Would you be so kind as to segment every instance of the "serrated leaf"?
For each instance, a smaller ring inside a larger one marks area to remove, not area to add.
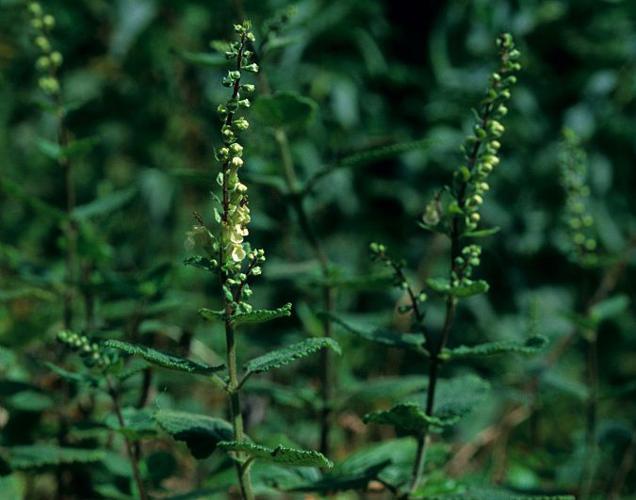
[[[623,294],[619,294],[602,301],[596,304],[590,309],[589,316],[591,320],[598,324],[599,323],[605,320],[616,316],[626,310],[629,305],[630,301],[629,297]]]
[[[203,415],[171,410],[156,410],[153,417],[160,427],[175,439],[185,442],[193,456],[198,459],[205,459],[214,452],[219,442],[231,440],[234,436],[231,424],[223,419]]]
[[[105,452],[101,450],[60,447],[52,445],[27,445],[25,446],[15,446],[8,449],[9,463],[14,470],[25,470],[47,466],[52,466],[71,463],[86,463],[97,462],[103,460],[105,456]]]
[[[473,346],[461,346],[454,348],[444,349],[440,356],[441,359],[450,360],[477,357],[482,357],[510,353],[533,354],[538,352],[544,348],[548,341],[544,336],[533,336],[522,342],[511,340],[505,341],[488,342]]]
[[[271,448],[245,441],[225,441],[219,443],[219,447],[229,452],[238,452],[246,454],[259,460],[290,466],[312,466],[330,469],[334,464],[319,452],[311,450],[301,450],[287,447],[280,445],[275,448]]]
[[[406,152],[418,150],[425,150],[435,143],[428,139],[424,139],[374,147],[354,153],[343,157],[333,165],[327,167],[319,171],[309,178],[304,189],[305,192],[311,191],[317,182],[335,171],[346,168],[354,168],[366,165],[370,163],[397,156]]]
[[[335,471],[314,482],[308,484],[293,488],[289,491],[328,493],[332,494],[335,492],[351,490],[365,490],[370,481],[377,479],[378,475],[391,464],[391,460],[387,459],[379,463],[373,463],[368,465],[362,470],[354,472],[345,472]]]
[[[291,315],[292,303],[288,303],[283,306],[276,309],[259,309],[251,311],[252,312],[238,313],[234,314],[231,318],[232,324],[236,326],[262,323],[283,317],[287,317]]]
[[[105,215],[118,209],[126,205],[135,195],[137,191],[134,187],[118,191],[117,191],[96,199],[84,205],[76,207],[73,211],[73,216],[79,219],[86,219],[92,217]]]
[[[429,278],[426,282],[429,287],[434,291],[446,295],[451,295],[460,298],[467,298],[479,294],[486,293],[489,289],[488,283],[483,280],[479,280],[473,281],[467,284],[463,284],[459,286],[452,287],[449,280],[445,278]]]
[[[459,420],[459,416],[451,416],[443,418],[427,415],[421,407],[415,403],[401,403],[388,410],[371,412],[363,417],[364,423],[373,423],[386,425],[390,425],[401,431],[417,435],[430,426],[439,427],[447,427],[453,425]]]
[[[244,365],[247,374],[263,373],[272,369],[279,368],[300,359],[308,356],[322,349],[329,348],[341,355],[341,350],[339,345],[334,339],[322,337],[323,338],[313,338],[307,339],[287,347],[275,350],[251,360]]]
[[[261,96],[255,100],[253,107],[253,113],[259,121],[268,126],[276,128],[300,128],[309,122],[313,117],[318,107],[317,103],[312,99],[297,94],[292,92],[280,92],[270,96]]]
[[[144,346],[117,340],[106,340],[103,345],[106,347],[114,348],[132,355],[141,357],[151,364],[168,369],[190,373],[204,375],[209,375],[223,369],[223,365],[215,366],[211,366],[176,356]]]
[[[369,325],[362,325],[354,326],[334,315],[324,314],[332,321],[341,326],[347,331],[370,341],[393,347],[407,349],[423,353],[425,352],[423,348],[424,339],[421,334],[405,333],[385,328],[380,328]]]

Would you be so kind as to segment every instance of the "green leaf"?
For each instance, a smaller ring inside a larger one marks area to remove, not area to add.
[[[12,196],[21,201],[43,215],[50,217],[59,221],[66,219],[66,213],[54,206],[49,204],[35,196],[30,194],[23,189],[22,185],[9,179],[4,175],[0,180],[0,190],[5,191],[8,195]]]
[[[98,139],[94,137],[87,137],[89,138],[77,139],[72,141],[65,147],[60,146],[58,143],[42,138],[38,139],[37,144],[38,149],[51,159],[56,160],[56,161],[65,158],[76,157],[86,153],[93,149],[98,142]]]
[[[466,284],[455,287],[451,287],[449,280],[445,278],[429,278],[426,282],[427,284],[432,290],[441,294],[454,296],[458,298],[467,298],[479,294],[486,293],[489,289],[488,283],[483,280],[472,281]]]
[[[333,463],[322,454],[316,451],[310,450],[301,450],[287,447],[280,445],[275,448],[271,448],[245,441],[225,441],[219,443],[219,447],[229,452],[240,452],[259,460],[290,466],[314,466],[329,469],[333,467]]]
[[[247,374],[263,373],[272,369],[279,368],[300,359],[308,356],[322,349],[329,348],[341,355],[341,348],[333,338],[310,338],[287,347],[275,350],[251,360],[244,365]]]
[[[132,355],[139,356],[151,364],[165,368],[190,373],[204,375],[209,375],[222,369],[224,365],[215,366],[211,366],[162,352],[145,346],[133,344],[117,340],[106,340],[103,345],[106,347],[117,349]]]
[[[454,348],[444,349],[440,356],[441,359],[450,360],[466,358],[481,357],[510,353],[531,354],[537,353],[544,348],[548,341],[544,336],[532,336],[522,342],[512,340],[491,342],[484,343],[474,346],[461,346]]]
[[[398,401],[416,392],[425,390],[428,384],[427,380],[419,375],[414,375],[410,376],[379,377],[368,380],[357,381],[346,384],[346,387],[341,388],[340,396],[343,400],[340,406],[344,408],[352,405],[357,406],[361,404],[371,404],[380,401],[387,401],[388,404]]]
[[[127,407],[122,410],[122,414],[125,424],[123,428],[114,414],[112,414],[107,417],[105,421],[106,426],[123,434],[132,439],[141,439],[145,437],[154,436],[157,431],[152,410],[145,408],[141,408]]]
[[[617,316],[628,308],[630,301],[629,297],[623,294],[619,294],[602,301],[594,305],[590,310],[589,315],[590,319],[597,324],[607,319]]]
[[[185,60],[193,64],[205,67],[223,67],[227,65],[227,61],[224,54],[214,53],[180,51],[179,54]]]
[[[345,168],[354,168],[362,166],[388,158],[391,158],[410,151],[428,149],[435,142],[428,139],[424,139],[374,147],[354,153],[343,157],[334,164],[327,167],[317,172],[306,182],[304,191],[311,191],[317,182],[323,178],[336,171]]]
[[[96,199],[84,205],[76,207],[73,211],[73,216],[79,219],[86,219],[92,217],[105,215],[118,209],[130,202],[137,192],[136,188],[132,187],[124,190],[117,191]]]
[[[380,328],[369,325],[361,324],[353,326],[348,321],[346,322],[334,315],[324,314],[332,321],[341,326],[347,331],[359,336],[364,339],[370,341],[393,347],[412,350],[421,353],[425,352],[423,348],[424,338],[421,334],[404,333],[384,328]]]
[[[231,424],[219,418],[173,410],[159,410],[154,413],[153,417],[160,427],[175,439],[186,443],[187,447],[195,458],[200,459],[206,458],[214,452],[219,442],[231,440],[234,436]]]
[[[464,233],[463,237],[478,238],[482,238],[490,236],[495,234],[500,231],[500,227],[494,227],[492,228],[487,228],[471,231]]]
[[[105,458],[105,452],[101,450],[60,447],[52,445],[28,445],[24,446],[15,446],[8,449],[9,463],[14,470],[25,470],[47,466],[52,466],[71,463],[82,463],[99,462]]]
[[[212,265],[212,259],[206,257],[200,256],[192,256],[184,259],[184,264],[190,266],[206,270],[212,272],[216,272],[218,268]]]
[[[252,312],[238,313],[234,314],[231,319],[233,325],[235,326],[255,324],[266,322],[282,317],[287,317],[291,315],[292,303],[288,303],[283,306],[273,310],[267,309],[259,309],[251,311]]]
[[[270,96],[261,96],[255,100],[253,107],[253,113],[257,119],[267,126],[278,128],[299,128],[307,124],[313,117],[318,107],[317,103],[312,99],[290,92],[280,92]]]
[[[56,374],[63,379],[69,382],[80,384],[86,384],[90,386],[96,387],[100,381],[88,373],[82,372],[72,372],[53,364],[49,362],[45,362],[45,366]]]
[[[226,314],[224,310],[214,310],[206,308],[200,308],[198,312],[203,318],[212,321],[218,320],[223,321],[225,320]]]
[[[378,273],[360,276],[342,276],[338,275],[325,278],[321,277],[316,277],[309,280],[310,286],[315,286],[355,290],[367,290],[371,288],[382,288],[392,283],[394,279],[393,273]]]
[[[445,418],[441,418],[427,415],[421,407],[415,403],[401,403],[385,411],[377,411],[365,415],[363,419],[364,423],[373,423],[386,425],[390,425],[403,432],[414,434],[418,434],[422,432],[430,426],[439,427],[447,427],[453,425],[459,420],[459,416],[450,416]]]

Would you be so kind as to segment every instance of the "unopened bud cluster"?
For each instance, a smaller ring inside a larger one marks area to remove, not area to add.
[[[475,230],[480,220],[480,207],[484,201],[485,193],[489,190],[488,177],[500,163],[498,153],[501,146],[500,140],[505,130],[502,121],[508,110],[506,105],[511,96],[510,90],[517,80],[515,75],[521,68],[519,61],[520,55],[510,34],[503,34],[496,40],[500,51],[500,67],[491,77],[488,91],[479,108],[477,122],[474,127],[474,134],[469,136],[462,148],[466,163],[457,170],[454,176],[454,191],[458,210],[464,214],[464,226],[469,231]]]
[[[388,255],[386,246],[375,242],[372,242],[369,247],[371,255],[371,259],[384,265],[392,270],[394,276],[393,281],[393,285],[397,288],[403,291],[410,290],[410,286],[403,271],[405,263],[402,261],[395,261]],[[417,294],[413,293],[414,300],[417,303],[424,303],[428,298],[424,291]],[[414,304],[401,305],[397,310],[401,313],[407,313],[413,310]]]
[[[30,24],[34,31],[33,42],[40,54],[36,61],[35,67],[41,75],[38,81],[38,85],[43,92],[49,95],[57,95],[60,91],[60,85],[56,76],[56,72],[63,62],[63,58],[60,52],[53,50],[49,38],[50,33],[55,25],[55,18],[51,15],[44,12],[40,4],[36,2],[31,2],[27,4],[27,8],[30,18]]]
[[[455,288],[459,287],[470,286],[473,282],[471,279],[473,269],[479,266],[482,248],[478,245],[472,244],[463,248],[460,256],[455,257],[451,274],[451,286]]]
[[[64,330],[57,333],[57,340],[80,354],[86,366],[104,369],[114,364],[117,360],[116,354],[109,352],[105,352],[99,344],[95,342],[91,342],[89,338],[71,331]]]
[[[590,189],[586,182],[587,170],[587,162],[586,155],[580,146],[579,140],[571,130],[565,130],[564,135],[564,142],[561,154],[561,183],[566,194],[565,211],[565,221],[571,249],[571,257],[582,265],[593,265],[597,263],[597,242],[594,236],[594,219],[588,208],[589,203]]]

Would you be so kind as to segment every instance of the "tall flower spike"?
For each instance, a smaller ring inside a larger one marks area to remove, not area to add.
[[[590,190],[586,182],[587,170],[587,161],[585,151],[581,148],[579,139],[572,130],[566,129],[563,132],[563,142],[560,160],[561,174],[560,180],[566,195],[565,210],[565,221],[571,253],[571,258],[582,266],[593,266],[598,263],[597,242],[594,236],[594,219],[588,209]]]
[[[459,210],[463,213],[463,225],[469,231],[476,230],[481,217],[479,211],[489,187],[487,181],[490,174],[500,163],[498,152],[501,146],[499,140],[506,130],[501,122],[508,111],[506,104],[511,95],[510,90],[517,80],[515,75],[521,68],[519,61],[520,53],[515,47],[512,36],[506,33],[497,38],[497,42],[500,52],[500,68],[491,77],[488,90],[477,111],[477,122],[474,126],[474,134],[468,137],[462,147],[466,162],[454,174],[453,190]]]

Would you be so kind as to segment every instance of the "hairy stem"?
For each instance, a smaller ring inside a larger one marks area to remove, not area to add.
[[[147,500],[148,498],[141,477],[137,456],[134,452],[132,443],[124,433],[123,435],[127,453],[131,466],[134,480],[136,484],[140,500]],[[119,401],[118,393],[115,388],[109,375],[107,377],[108,391],[113,404],[113,409],[116,415],[119,424],[122,429],[126,426],[125,422]]]
[[[234,440],[241,441],[245,440],[244,426],[240,401],[235,339],[234,333],[234,329],[228,316],[225,322],[227,353],[227,362],[229,378],[228,390],[230,397],[230,413],[234,434]],[[241,493],[244,500],[252,500],[254,496],[252,489],[249,467],[244,467],[241,463],[237,461],[236,466]],[[231,306],[226,302],[226,314],[229,306],[231,312]]]

